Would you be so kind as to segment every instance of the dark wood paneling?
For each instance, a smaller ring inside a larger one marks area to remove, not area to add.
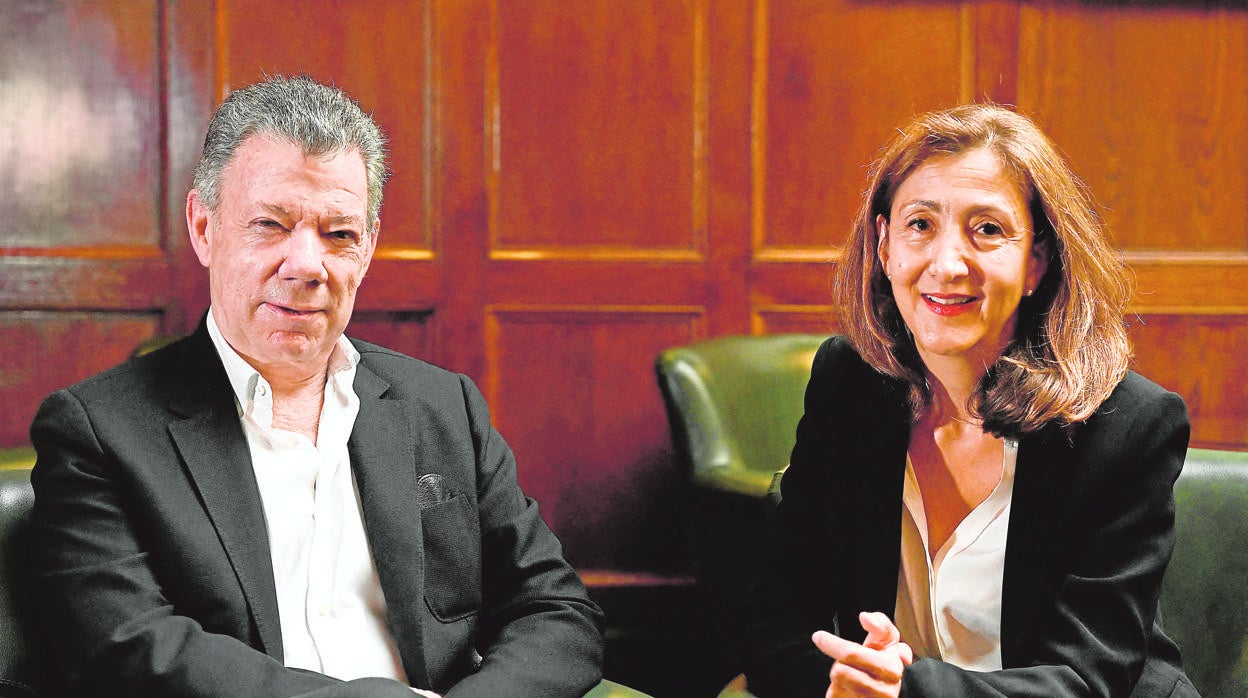
[[[660,250],[702,254],[705,249],[705,133],[706,123],[705,2],[619,2],[610,0],[506,2],[492,1],[487,115],[498,119],[490,125],[491,254],[544,250],[547,255],[576,255],[597,252],[631,257]]]
[[[0,4],[0,216],[0,333],[7,348],[0,384],[0,447],[25,444],[30,417],[49,390],[68,385],[127,357],[138,342],[152,335],[183,334],[202,312],[203,286],[185,271],[198,268],[185,243],[181,201],[206,120],[206,52],[210,54],[211,2],[185,2],[171,6],[164,1],[107,2],[33,0]],[[191,124],[201,134],[189,136],[180,127]]]
[[[428,361],[432,361],[435,342],[434,330],[430,323],[432,312],[385,311],[357,310],[353,315],[347,332],[349,336],[361,339]]]
[[[1193,426],[1192,446],[1245,449],[1248,444],[1248,363],[1248,314],[1231,316],[1165,314],[1147,314],[1132,323],[1131,335],[1135,344],[1137,370],[1161,385],[1185,397]]]
[[[756,89],[756,169],[754,182],[756,245],[760,250],[806,249],[818,253],[844,242],[865,181],[865,167],[898,124],[916,112],[955,105],[962,94],[962,19],[959,7],[952,3],[875,3],[798,0],[789,2],[768,2],[758,17]]]
[[[685,563],[682,476],[674,466],[662,400],[653,376],[653,358],[665,347],[686,343],[704,333],[700,312],[689,308],[575,308],[561,307],[488,307],[487,342],[491,364],[484,392],[494,411],[494,420],[516,453],[522,487],[543,507],[543,515],[563,541],[570,560],[580,567],[673,570]]]
[[[389,139],[392,179],[387,187],[381,216],[383,234],[378,255],[427,258],[437,246],[429,220],[429,174],[435,136],[430,118],[432,21],[429,2],[417,0],[384,0],[368,2],[340,2],[333,0],[302,0],[298,2],[252,2],[244,0],[222,0],[217,3],[221,35],[219,77],[222,92],[257,81],[265,75],[309,75],[343,88],[376,120]]]
[[[1248,216],[1248,122],[1248,12],[1178,3],[1123,4],[1024,4],[1019,85],[1020,105],[1035,116],[1066,152],[1105,210],[1105,219],[1120,243],[1129,250],[1248,252],[1244,223]]]
[[[159,65],[160,16],[154,0],[119,3],[71,2],[0,2],[0,65],[4,66],[3,95],[0,99],[0,132],[10,135],[0,141],[0,247],[158,246],[160,242],[161,128]]]
[[[839,332],[840,323],[834,306],[800,305],[792,306],[766,306],[755,309],[751,323],[751,334],[766,335],[797,333],[823,335],[831,335]]]
[[[4,361],[0,368],[0,436],[0,444],[9,446],[28,443],[29,426],[38,406],[49,393],[120,362],[129,356],[138,344],[159,332],[161,318],[155,314],[78,312],[0,311],[0,346],[4,347]]]

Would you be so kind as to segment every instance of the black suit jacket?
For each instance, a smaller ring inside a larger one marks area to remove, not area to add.
[[[36,497],[32,518],[39,615],[45,623],[44,655],[55,659],[60,688],[73,693],[105,687],[107,695],[285,696],[317,691],[337,695],[353,690],[326,676],[284,668],[276,595],[263,510],[237,408],[224,368],[202,324],[193,336],[49,396],[35,418],[31,437],[39,455],[32,476]],[[456,696],[580,696],[599,680],[602,654],[601,617],[555,539],[517,484],[513,454],[491,425],[483,399],[468,379],[368,343],[354,342],[361,355],[354,386],[361,405],[348,446],[369,540],[404,668],[412,685]],[[447,495],[431,505],[418,504],[418,478],[429,473],[441,474]],[[412,695],[396,682],[372,680],[355,687],[358,695]]]
[[[903,673],[902,696],[1159,696],[1195,694],[1180,667],[1178,651],[1154,621],[1162,579],[1173,545],[1173,485],[1184,459],[1190,429],[1182,399],[1131,372],[1090,420],[1072,429],[1051,428],[1020,438],[1002,584],[1001,652],[1004,670],[979,674],[934,659],[919,659]],[[832,662],[812,647],[811,632],[825,628],[860,643],[866,637],[857,620],[859,611],[894,612],[900,552],[903,483],[910,428],[905,386],[870,369],[843,338],[835,337],[823,344],[816,357],[790,466],[782,481],[782,500],[776,511],[774,554],[753,599],[749,688],[760,696],[822,696]]]

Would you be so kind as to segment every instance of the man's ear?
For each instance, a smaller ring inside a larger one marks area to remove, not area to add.
[[[370,265],[378,243],[380,228],[380,220],[378,219],[374,224],[371,231],[368,235],[368,239],[363,268],[361,271],[361,277],[365,276]]]
[[[201,264],[205,267],[209,267],[211,260],[211,212],[204,203],[197,189],[193,189],[187,194],[186,207],[186,217],[188,233],[191,244]]]

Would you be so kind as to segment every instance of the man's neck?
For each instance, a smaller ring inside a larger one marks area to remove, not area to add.
[[[319,385],[297,386],[295,390],[283,391],[274,386],[272,426],[277,429],[281,429],[303,434],[316,444],[321,413],[323,408],[325,384],[323,378]]]

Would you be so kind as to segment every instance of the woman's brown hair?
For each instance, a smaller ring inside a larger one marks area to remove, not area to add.
[[[985,430],[998,435],[1015,435],[1034,431],[1050,423],[1073,424],[1089,417],[1125,375],[1131,351],[1122,317],[1132,293],[1131,274],[1108,241],[1090,195],[1053,144],[1030,119],[998,105],[971,104],[922,115],[903,128],[870,170],[869,181],[851,236],[837,269],[834,289],[846,334],[862,357],[877,370],[909,383],[913,414],[916,419],[930,409],[932,397],[914,341],[899,312],[878,256],[877,215],[889,218],[893,196],[902,182],[928,159],[984,147],[997,155],[1022,187],[1033,219],[1033,243],[1046,253],[1049,265],[1036,291],[1020,303],[1014,339],[987,372],[970,398],[969,410],[983,420]]]

